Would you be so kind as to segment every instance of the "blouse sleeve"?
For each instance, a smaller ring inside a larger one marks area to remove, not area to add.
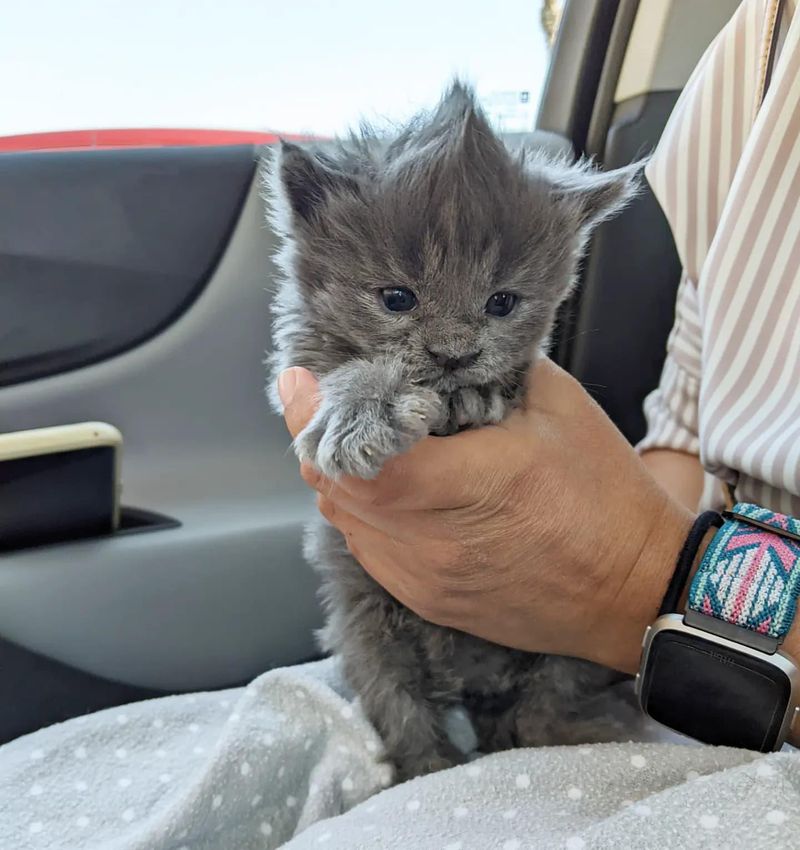
[[[659,386],[645,400],[644,409],[648,430],[638,449],[668,448],[699,455],[698,422],[698,401],[700,386],[702,337],[701,318],[696,287],[715,223],[715,216],[725,194],[727,180],[721,181],[719,169],[706,167],[699,157],[700,145],[696,143],[704,125],[702,116],[716,80],[725,67],[725,57],[752,22],[758,19],[758,10],[765,0],[744,0],[732,18],[709,46],[695,68],[675,106],[657,147],[645,170],[646,177],[669,223],[683,270],[678,290],[674,325],[668,340],[666,357]]]

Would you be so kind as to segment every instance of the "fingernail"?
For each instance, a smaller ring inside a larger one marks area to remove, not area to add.
[[[295,368],[291,368],[282,372],[278,378],[278,392],[282,402],[285,407],[292,403],[295,393],[297,382],[297,372]]]

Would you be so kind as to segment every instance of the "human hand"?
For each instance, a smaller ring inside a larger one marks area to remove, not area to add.
[[[628,443],[578,383],[546,358],[532,369],[525,409],[514,413],[499,425],[468,431],[446,438],[428,437],[388,463],[373,481],[344,477],[334,483],[307,464],[301,466],[303,478],[319,493],[319,509],[344,535],[354,556],[393,596],[427,620],[525,650],[577,656],[630,672],[637,667],[643,629],[654,619],[693,517],[659,487]],[[317,383],[308,371],[294,368],[282,374],[280,386],[289,431],[296,436],[313,416],[317,403]]]

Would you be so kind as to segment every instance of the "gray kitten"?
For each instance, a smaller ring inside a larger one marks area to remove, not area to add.
[[[275,298],[273,378],[290,365],[308,367],[320,380],[321,407],[294,444],[298,456],[329,476],[375,477],[385,462],[428,434],[449,435],[464,427],[496,423],[523,400],[525,374],[546,342],[558,306],[569,292],[590,230],[623,207],[635,193],[641,164],[602,174],[585,163],[571,166],[528,151],[512,154],[493,132],[468,87],[456,81],[433,113],[416,118],[388,143],[365,131],[323,153],[283,143],[264,179],[273,225],[284,241],[277,260],[284,277]],[[383,739],[401,780],[463,761],[445,730],[448,711],[457,705],[467,708],[483,753],[511,747],[605,740],[620,737],[619,723],[603,712],[586,713],[618,675],[580,660],[520,652],[425,622],[386,593],[352,558],[339,531],[322,522],[308,531],[306,554],[320,574],[328,620],[321,637],[324,648],[340,655],[346,676]]]

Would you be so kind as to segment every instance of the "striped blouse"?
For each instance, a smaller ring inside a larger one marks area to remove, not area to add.
[[[677,295],[676,317],[659,386],[644,402],[649,429],[638,449],[671,448],[699,455],[710,481],[734,484],[736,497],[800,516],[800,15],[794,15],[795,0],[786,0],[778,16],[779,0],[746,0],[707,50],[682,93],[646,174],[672,229],[684,272]],[[721,501],[721,487],[707,487],[703,501],[707,506]],[[765,90],[772,44],[775,48],[769,85]]]

